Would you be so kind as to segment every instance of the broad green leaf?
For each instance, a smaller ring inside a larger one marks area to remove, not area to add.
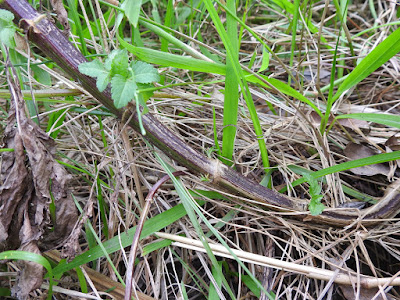
[[[83,63],[78,66],[79,71],[84,74],[88,76],[97,78],[96,85],[100,92],[104,91],[109,83],[110,83],[110,76],[109,72],[105,69],[102,63],[97,59],[96,59],[91,62]]]
[[[14,36],[16,29],[15,25],[12,22],[13,18],[14,20],[14,15],[9,11],[8,10],[0,9],[0,41],[10,48],[15,48],[15,43]]]
[[[400,28],[398,28],[382,42],[369,53],[356,67],[346,78],[340,86],[333,98],[333,101],[337,100],[345,91],[353,87],[364,79],[395,55],[400,52]]]
[[[128,19],[131,24],[135,27],[137,26],[138,21],[140,13],[142,2],[142,0],[125,0],[125,1],[122,6]]]
[[[116,75],[112,78],[111,83],[111,89],[112,97],[114,101],[114,104],[116,108],[121,108],[127,105],[134,98],[137,91],[137,86],[134,79],[130,77],[131,78],[126,78],[120,75]]]
[[[132,62],[131,66],[134,72],[134,76],[135,82],[144,84],[154,82],[158,82],[160,79],[157,69],[155,68],[151,65],[147,63],[140,61],[135,61],[133,62]]]
[[[347,119],[347,118],[363,120],[376,123],[382,124],[400,129],[400,117],[399,115],[389,114],[367,113],[356,113],[352,114],[346,114],[337,116],[336,119]]]
[[[128,54],[126,49],[122,49],[120,50],[115,50],[111,52],[114,54],[112,58],[111,65],[110,76],[113,76],[118,74],[124,77],[128,77],[130,75],[129,72],[129,61]]]
[[[317,179],[313,177],[310,173],[305,173],[304,176],[305,180],[309,183],[310,188],[309,190],[311,197],[310,202],[308,206],[310,212],[313,216],[321,214],[325,207],[321,202],[321,199],[324,197],[320,194],[322,189]]]
[[[4,9],[0,9],[0,21],[3,21],[7,23],[11,23],[13,21],[14,17],[14,15],[9,11]]]
[[[12,49],[16,47],[14,37],[15,32],[15,28],[10,26],[6,27],[2,27],[1,25],[3,24],[0,24],[0,41],[4,43],[7,46]]]

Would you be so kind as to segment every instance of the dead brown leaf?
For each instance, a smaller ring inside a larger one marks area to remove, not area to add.
[[[70,26],[68,20],[68,14],[65,8],[62,0],[52,0],[50,1],[53,8],[57,15],[58,20],[64,28],[64,32],[67,36],[68,35],[70,30]]]
[[[56,151],[55,142],[33,122],[25,114],[25,103],[14,72],[11,76],[8,72],[7,77],[11,94],[11,107],[3,139],[4,147],[14,149],[14,152],[3,152],[0,174],[0,251],[17,249],[38,253],[42,250],[48,250],[56,247],[64,243],[74,227],[77,220],[77,210],[68,189],[68,183],[70,176],[62,166],[56,161],[54,156]],[[32,263],[23,263],[24,267],[13,290],[14,295],[20,299],[24,299],[32,289],[37,288],[42,280],[42,267]],[[55,209],[55,218],[51,218],[49,206],[54,201]],[[74,246],[67,244],[67,248]]]
[[[350,160],[354,160],[369,157],[377,154],[371,149],[369,147],[354,143],[349,143],[344,150],[344,153]],[[388,175],[390,171],[389,167],[383,164],[376,164],[372,165],[366,166],[350,169],[351,172],[357,175],[373,176],[379,174]]]

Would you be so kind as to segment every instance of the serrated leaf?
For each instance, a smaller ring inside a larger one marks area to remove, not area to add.
[[[325,205],[320,202],[323,196],[321,194],[320,196],[316,196],[311,198],[309,205],[309,210],[311,214],[311,215],[315,216],[316,215],[320,215],[323,211],[325,209]]]
[[[112,54],[110,74],[111,77],[118,74],[124,77],[128,77],[129,75],[129,69],[128,71],[129,65],[129,59],[128,54],[126,49],[121,49],[123,50],[116,50],[112,51]]]
[[[14,15],[9,11],[4,9],[0,9],[0,20],[4,20],[5,23],[11,23],[14,18]]]
[[[16,29],[16,28],[12,21],[14,19],[14,15],[9,11],[2,9],[0,9],[0,41],[10,48],[15,48],[15,43],[14,36]]]
[[[91,77],[97,78],[96,85],[100,92],[104,91],[109,83],[110,83],[110,72],[105,69],[103,64],[97,59],[96,59],[91,62],[83,63],[78,66],[79,71],[84,74]]]
[[[135,61],[133,62],[132,62],[131,66],[134,72],[135,77],[135,81],[139,83],[145,83],[158,82],[160,79],[157,69],[156,69],[151,65],[147,63],[140,61]]]
[[[3,43],[10,48],[12,48],[12,49],[16,47],[14,37],[15,32],[15,28],[10,26],[8,27],[1,27],[1,23],[0,26],[0,39],[2,43]]]
[[[126,78],[120,75],[116,75],[112,78],[111,83],[111,87],[112,97],[114,101],[114,104],[116,108],[121,108],[127,105],[134,97],[137,90],[137,86],[134,79],[132,78]]]
[[[154,92],[152,90],[148,90],[146,91],[146,89],[154,88],[154,85],[150,84],[146,84],[138,83],[137,85],[141,96],[142,96],[145,102],[152,96]],[[141,91],[141,90],[145,90],[145,91]]]
[[[142,3],[142,0],[125,0],[125,1],[121,7],[122,8],[124,9],[125,14],[127,17],[130,23],[135,27],[137,26],[138,21]]]
[[[107,57],[105,61],[104,66],[106,70],[111,71],[112,62],[117,54],[118,54],[118,50],[113,50]]]

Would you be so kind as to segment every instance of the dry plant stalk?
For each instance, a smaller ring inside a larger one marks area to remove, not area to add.
[[[379,203],[366,211],[354,209],[328,209],[318,216],[311,216],[307,211],[308,202],[300,199],[293,199],[266,188],[234,171],[217,160],[210,159],[190,147],[149,113],[142,116],[142,122],[147,133],[145,138],[171,158],[177,161],[194,173],[206,175],[213,184],[237,194],[254,200],[271,209],[286,212],[293,212],[296,217],[308,221],[323,223],[337,227],[341,227],[356,223],[361,223],[366,226],[371,226],[394,216],[400,210],[400,195],[397,190],[393,197],[385,197]],[[87,90],[90,94],[113,113],[118,118],[122,118],[124,110],[119,110],[114,107],[109,88],[101,94],[97,89],[95,80],[82,74],[78,71],[79,64],[87,61],[84,57],[47,18],[37,12],[24,0],[19,1],[5,0],[0,6],[12,11],[20,25],[27,33],[29,40],[36,44],[45,54],[53,60],[67,73],[81,83],[82,87]],[[136,113],[134,113],[129,125],[138,132],[140,132]]]

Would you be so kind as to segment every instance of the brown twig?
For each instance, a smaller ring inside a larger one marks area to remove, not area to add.
[[[222,164],[220,161],[208,158],[192,148],[161,123],[152,115],[152,114],[148,113],[142,116],[142,122],[147,134],[145,138],[171,158],[188,168],[191,172],[204,175],[211,179],[211,183],[239,195],[252,199],[269,208],[277,211],[292,212],[299,218],[307,217],[307,221],[322,223],[337,227],[341,227],[358,222],[363,222],[367,225],[372,225],[394,216],[400,209],[400,192],[393,197],[386,197],[376,205],[367,210],[342,210],[334,209],[324,211],[320,216],[310,216],[307,209],[308,202],[300,199],[293,199],[264,187]],[[97,89],[95,79],[81,74],[78,69],[78,65],[88,60],[71,44],[55,25],[37,12],[24,0],[4,0],[0,6],[9,10],[16,16],[15,21],[27,32],[29,40],[36,44],[39,48],[61,68],[73,78],[79,82],[81,86],[118,118],[122,118],[124,110],[115,109],[109,88],[102,92]],[[138,132],[140,132],[137,113],[133,112],[129,125]]]

